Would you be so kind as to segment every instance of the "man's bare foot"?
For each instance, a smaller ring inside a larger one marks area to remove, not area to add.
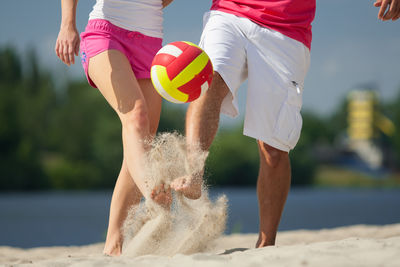
[[[161,184],[157,186],[156,186],[151,193],[150,197],[154,200],[153,201],[165,208],[170,208],[170,207],[172,203],[172,198],[171,189],[168,185],[168,187],[164,185],[166,184]]]
[[[187,198],[192,199],[196,199],[200,198],[201,194],[202,184],[201,179],[196,179],[192,177],[188,176],[182,176],[184,177],[175,178],[177,179],[173,180],[170,186],[174,191],[180,192]]]
[[[256,248],[260,248],[268,246],[274,246],[275,244],[275,234],[272,239],[268,239],[265,233],[261,232],[260,234],[259,232],[259,237],[257,242],[256,244]]]

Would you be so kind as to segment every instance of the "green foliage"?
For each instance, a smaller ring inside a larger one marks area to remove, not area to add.
[[[328,129],[324,125],[323,120],[319,118],[312,113],[308,112],[303,112],[302,116],[303,118],[303,126],[301,136],[297,145],[294,150],[290,152],[291,165],[292,175],[292,185],[308,185],[313,183],[313,179],[315,174],[317,163],[316,159],[313,157],[311,149],[314,144],[327,142],[329,138]]]
[[[243,136],[241,127],[233,131],[229,130],[218,133],[217,137],[210,150],[210,153],[206,164],[207,170],[206,175],[207,183],[211,185],[226,185],[243,186],[241,185],[255,186],[257,179],[259,162],[257,145],[254,139],[244,136]]]
[[[55,154],[46,159],[50,162],[45,164],[49,169],[47,173],[51,176],[51,184],[59,188],[61,184],[69,188],[99,188],[112,187],[114,183],[121,165],[122,157],[121,129],[119,120],[115,113],[106,102],[97,89],[91,88],[85,81],[68,83],[64,96],[58,106],[53,118],[53,124],[50,129],[51,137],[51,147]]]
[[[20,81],[22,74],[21,62],[20,61],[15,50],[10,47],[6,47],[0,50],[0,81],[3,83],[12,84]]]
[[[0,158],[0,189],[19,190],[41,189],[48,187],[47,180],[40,165],[40,149],[44,144],[42,138],[37,137],[41,135],[42,127],[46,122],[46,118],[40,117],[37,125],[31,122],[38,118],[37,107],[51,100],[46,91],[48,88],[44,80],[38,80],[37,84],[42,90],[31,94],[32,89],[29,82],[32,78],[32,73],[29,69],[25,79],[23,79],[22,74],[21,64],[15,51],[10,48],[0,49],[0,145],[1,149]],[[33,58],[28,58],[27,63],[32,63]],[[30,102],[33,98],[36,104]]]
[[[162,111],[161,113],[160,120],[158,128],[158,132],[171,132],[175,131],[181,134],[185,133],[184,132],[185,118],[185,110],[183,106],[170,103],[168,101],[164,100],[163,99],[162,107]]]
[[[326,118],[325,122],[322,122],[322,127],[323,127],[327,130],[325,130],[328,137],[328,142],[332,143],[333,142],[335,137],[345,134],[347,127],[347,103],[348,105],[347,99],[343,99],[340,105],[339,106],[330,117]]]
[[[300,142],[293,151],[290,152],[291,168],[292,176],[291,185],[298,185],[300,186],[313,184],[315,172],[317,167],[316,160],[312,156],[309,149],[307,147],[303,142]]]
[[[26,70],[21,70],[21,63],[13,49],[7,48],[0,51],[1,74],[0,87],[0,142],[1,146],[0,163],[1,176],[0,190],[25,190],[55,188],[60,189],[82,189],[111,187],[114,183],[121,164],[122,154],[120,126],[117,118],[97,90],[89,87],[86,82],[72,82],[67,84],[63,94],[56,94],[61,91],[56,89],[51,76],[46,72],[40,69],[34,52],[30,51],[24,63]]]
[[[388,103],[382,107],[383,111],[385,112],[392,121],[396,128],[394,133],[393,136],[388,136],[390,137],[385,138],[385,144],[393,150],[395,155],[394,156],[394,161],[392,164],[397,167],[397,171],[399,170],[400,162],[400,87],[399,90],[399,94],[395,97]]]
[[[90,162],[82,161],[70,161],[64,158],[53,158],[53,159],[46,161],[45,169],[49,178],[51,188],[58,189],[91,189],[100,188],[104,183],[104,177],[102,176],[100,168],[95,164],[91,164]]]

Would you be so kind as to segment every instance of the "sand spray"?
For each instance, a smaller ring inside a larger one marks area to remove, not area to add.
[[[202,185],[202,196],[196,200],[187,199],[181,193],[173,192],[173,201],[171,209],[165,209],[158,205],[148,198],[137,205],[133,206],[130,210],[123,226],[124,238],[123,256],[134,257],[147,254],[172,256],[179,253],[188,254],[199,252],[205,249],[213,240],[221,235],[225,229],[227,214],[227,199],[225,195],[221,196],[214,202],[209,199],[207,187]],[[191,149],[189,160],[188,156],[185,138],[177,133],[164,133],[157,136],[149,143],[150,147],[146,160],[146,185],[149,189],[161,184],[169,185],[176,178],[189,175],[193,175],[202,171],[208,154],[203,151]]]

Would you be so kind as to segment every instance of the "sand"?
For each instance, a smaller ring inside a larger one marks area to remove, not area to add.
[[[394,266],[400,266],[400,224],[381,226],[373,226],[357,225],[326,230],[310,231],[305,230],[278,232],[277,246],[258,249],[253,248],[257,238],[257,234],[237,234],[222,236],[213,241],[201,252],[190,254],[178,254],[171,256],[150,255],[134,257],[109,257],[101,255],[103,243],[86,246],[72,247],[47,247],[28,249],[21,249],[9,247],[0,247],[0,265],[5,266],[124,266],[172,266],[177,267],[216,266],[251,267],[264,266]]]

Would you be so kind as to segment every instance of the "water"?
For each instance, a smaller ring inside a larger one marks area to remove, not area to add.
[[[0,193],[0,246],[12,246],[25,248],[41,246],[68,245],[82,245],[104,241],[107,225],[109,205],[111,198],[112,191],[103,192],[58,192],[36,193]],[[311,229],[319,229],[358,224],[370,224],[379,225],[395,223],[400,223],[400,190],[322,189],[303,188],[305,189],[293,188],[290,193],[281,221],[280,230]],[[238,189],[234,188],[213,189],[210,194],[212,198],[224,192],[229,198],[229,218],[226,232],[256,233],[258,229],[258,208],[255,188]]]
[[[87,244],[104,240],[107,224],[109,204],[111,200],[111,192],[58,192],[54,193],[27,193],[0,194],[0,245],[23,247],[23,248],[41,246],[68,245],[78,245]]]
[[[356,224],[385,225],[384,224],[400,223],[400,190],[358,189],[324,189],[302,188],[293,188],[289,194],[287,201],[281,220],[279,230],[316,229],[330,228]],[[258,232],[258,209],[255,189],[237,190],[230,189],[226,191],[229,198],[231,210],[228,231],[237,229],[244,233]]]

